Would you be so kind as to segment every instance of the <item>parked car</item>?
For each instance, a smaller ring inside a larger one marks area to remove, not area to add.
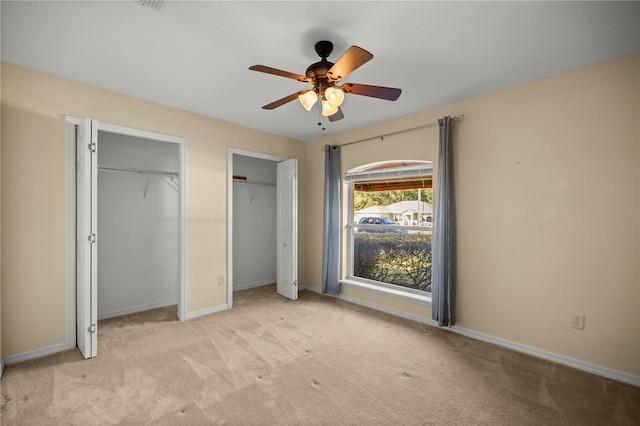
[[[375,225],[390,225],[395,227],[400,226],[392,220],[388,218],[384,217],[364,217],[359,220],[358,224]],[[379,229],[359,228],[358,231],[361,232],[373,232],[384,233],[388,232],[406,234],[407,232],[406,230],[397,228],[383,229]]]

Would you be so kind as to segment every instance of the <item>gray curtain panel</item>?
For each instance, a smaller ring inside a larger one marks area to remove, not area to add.
[[[327,293],[333,295],[338,295],[340,286],[339,282],[340,252],[340,230],[341,208],[341,183],[340,160],[340,146],[335,146],[325,145],[325,167],[324,200],[322,278],[322,293]]]
[[[450,133],[451,127],[451,118],[447,116],[438,120],[440,129],[438,187],[435,202],[435,211],[433,237],[432,270],[432,319],[438,322],[439,326],[451,326],[455,324],[455,276],[456,254],[455,239],[456,241],[453,161],[452,146]]]

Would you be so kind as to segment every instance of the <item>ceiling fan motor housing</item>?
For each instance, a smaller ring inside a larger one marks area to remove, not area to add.
[[[334,64],[330,62],[323,58],[322,60],[309,66],[306,71],[306,77],[310,79],[314,84],[314,88],[318,95],[322,95],[325,89],[334,85],[334,83],[328,79],[327,72]]]
[[[335,85],[327,76],[327,73],[334,64],[326,59],[333,52],[333,43],[329,41],[324,40],[316,43],[315,48],[316,53],[322,58],[321,61],[314,63],[308,67],[305,74],[314,84],[314,91],[320,96],[322,96],[327,88]]]

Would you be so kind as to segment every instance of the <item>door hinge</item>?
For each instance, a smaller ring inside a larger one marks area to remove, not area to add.
[[[294,179],[297,179],[298,175],[297,171],[296,173],[295,171],[293,175]]]
[[[88,241],[91,243],[95,243],[96,241],[96,234],[93,233],[88,236]]]
[[[95,324],[91,324],[88,328],[87,331],[90,333],[95,333],[96,331],[96,326]]]
[[[297,286],[298,284],[298,280],[294,280],[294,286]]]
[[[88,149],[93,152],[96,152],[96,144],[94,143],[89,143],[88,145]]]

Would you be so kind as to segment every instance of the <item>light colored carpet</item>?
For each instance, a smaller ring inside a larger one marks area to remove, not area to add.
[[[177,321],[175,306],[107,320],[99,322],[99,357],[86,361],[74,350],[7,367],[1,381],[1,421],[2,425],[213,424],[492,425],[636,425],[640,424],[640,388],[620,383],[457,335],[306,291],[294,302],[276,295],[273,285],[235,293],[235,309],[183,322]]]

